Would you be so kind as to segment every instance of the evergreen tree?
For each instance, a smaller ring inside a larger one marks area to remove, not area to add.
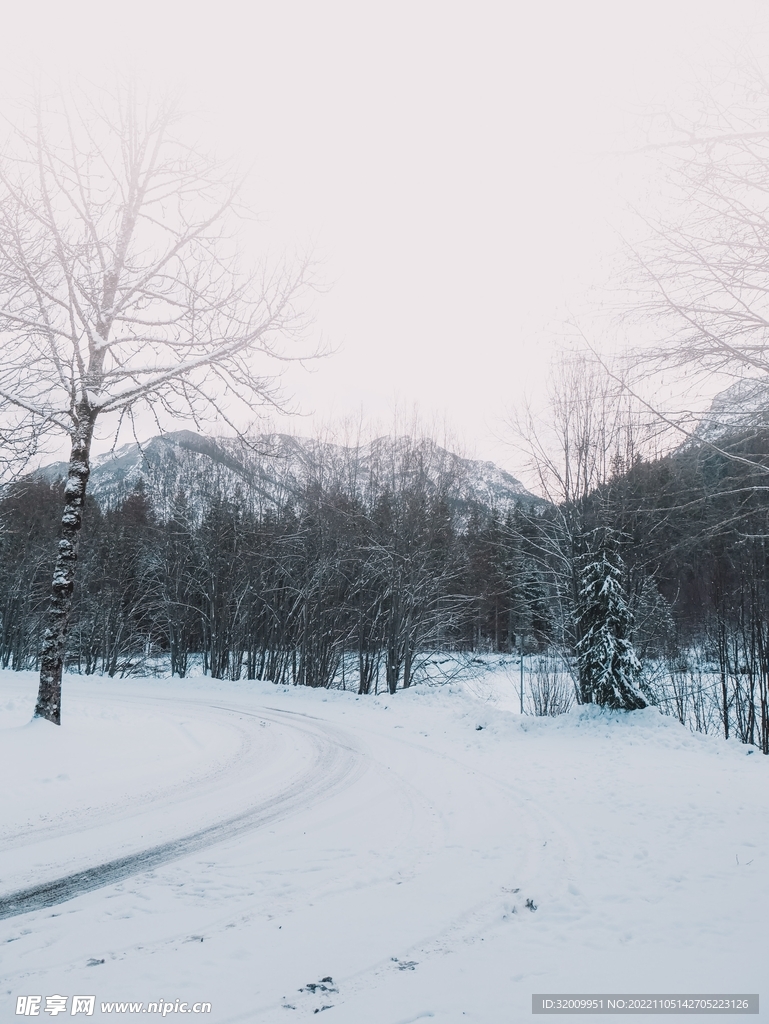
[[[579,572],[580,587],[577,611],[578,636],[577,652],[582,703],[594,703],[614,709],[631,710],[647,707],[647,703],[639,687],[640,664],[630,638],[632,619],[622,581],[622,561],[607,532],[602,530],[596,553],[583,556]]]

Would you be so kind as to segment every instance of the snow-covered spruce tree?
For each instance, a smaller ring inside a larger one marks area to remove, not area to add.
[[[576,613],[578,630],[577,653],[581,703],[592,703],[618,710],[633,710],[647,707],[647,702],[639,687],[640,665],[630,637],[632,618],[622,581],[622,560],[607,531],[602,531],[592,552],[583,556],[578,569],[580,585]]]

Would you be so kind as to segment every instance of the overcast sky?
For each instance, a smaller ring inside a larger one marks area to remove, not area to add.
[[[529,392],[537,399],[567,311],[581,308],[587,288],[609,274],[622,207],[626,162],[612,155],[628,147],[640,111],[655,103],[674,107],[693,79],[746,39],[761,47],[764,3],[711,0],[576,2],[343,2],[339,0],[182,3],[131,1],[124,4],[36,3],[4,11],[4,37],[14,56],[0,73],[0,85],[6,97],[23,87],[25,73],[35,68],[86,73],[98,84],[116,66],[179,83],[190,106],[203,109],[209,133],[220,148],[253,163],[263,236],[275,248],[316,242],[331,289],[318,300],[318,327],[338,351],[310,372],[291,370],[286,382],[305,411],[323,420],[357,413],[389,422],[395,403],[406,410],[417,402],[426,418],[448,419],[471,452],[514,466],[515,458],[500,442],[505,414]]]

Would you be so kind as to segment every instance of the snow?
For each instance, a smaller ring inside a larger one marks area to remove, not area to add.
[[[0,753],[4,780],[0,838],[0,897],[219,825],[209,843],[59,904],[0,921],[3,1021],[14,1017],[17,995],[96,994],[95,1020],[104,1001],[210,1000],[213,1012],[198,1018],[222,1024],[306,1020],[318,1011],[343,1024],[395,1024],[421,1020],[502,1022],[529,1019],[532,992],[758,993],[765,974],[765,923],[769,906],[769,759],[735,742],[695,734],[653,709],[624,713],[582,707],[553,720],[518,715],[518,695],[504,671],[374,698],[261,683],[157,679],[65,678],[62,728],[30,720],[37,683],[32,673],[0,673]]]

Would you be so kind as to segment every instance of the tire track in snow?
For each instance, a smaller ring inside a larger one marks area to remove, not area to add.
[[[53,811],[54,816],[42,822],[27,822],[0,828],[0,850],[4,852],[26,846],[37,841],[54,840],[90,829],[94,823],[102,824],[124,820],[130,812],[144,813],[152,805],[172,804],[183,799],[194,788],[196,792],[218,786],[223,779],[231,779],[234,773],[244,769],[252,756],[253,734],[239,729],[234,746],[224,754],[215,754],[216,759],[189,775],[177,778],[169,784],[164,780],[153,779],[151,787],[121,794],[118,803],[114,798],[80,807]],[[169,704],[169,698],[127,695],[100,694],[100,700],[106,703],[130,708],[141,707],[154,711]],[[204,716],[200,713],[212,705],[190,700],[177,701],[172,704],[175,711],[183,704],[187,715],[194,714],[200,721]],[[238,723],[231,723],[236,729]]]
[[[259,713],[236,707],[210,704],[211,708],[260,719],[269,719],[301,732],[313,744],[315,756],[302,775],[294,779],[290,786],[264,801],[222,821],[214,823],[177,838],[124,857],[114,859],[39,885],[26,888],[0,897],[0,920],[59,905],[80,895],[114,884],[134,875],[152,870],[168,863],[279,820],[302,810],[321,796],[326,796],[353,783],[366,768],[361,753],[340,730],[320,729],[314,726],[315,717],[276,709],[260,709]]]

